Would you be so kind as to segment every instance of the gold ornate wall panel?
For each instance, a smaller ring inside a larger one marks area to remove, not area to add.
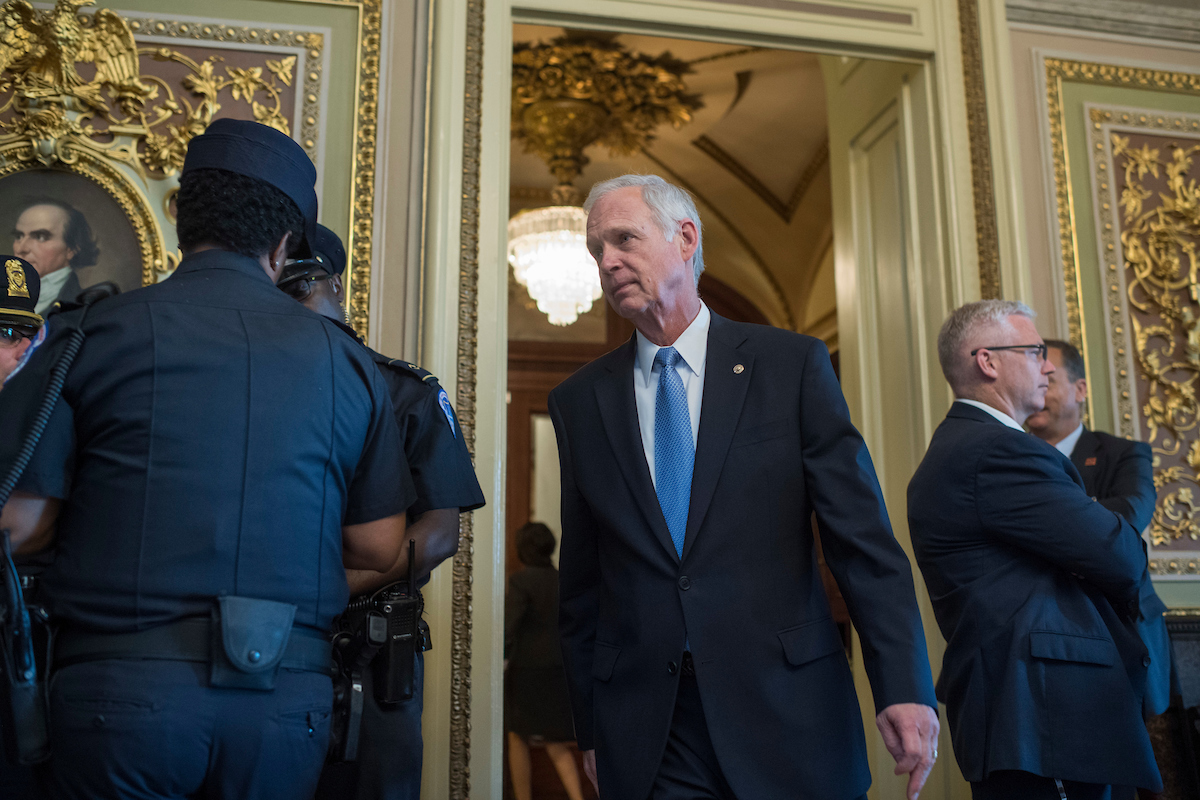
[[[179,17],[172,13],[128,12],[82,8],[79,0],[62,0],[49,11],[36,10],[23,0],[10,0],[0,12],[0,176],[22,187],[21,174],[30,171],[48,176],[52,199],[70,203],[88,202],[89,189],[66,178],[70,175],[99,185],[122,211],[137,243],[136,250],[121,243],[130,237],[93,224],[108,259],[80,276],[84,284],[114,278],[125,290],[166,277],[178,261],[172,203],[188,142],[216,118],[229,117],[258,120],[293,136],[321,169],[330,166],[351,172],[351,215],[345,221],[322,216],[333,229],[349,234],[351,312],[356,328],[366,333],[372,225],[379,54],[379,0],[335,0],[325,5],[354,9],[359,19],[353,48],[355,99],[353,159],[345,164],[324,164],[330,29],[289,24],[291,2],[278,1],[278,23],[247,25],[226,20]],[[0,225],[10,222],[20,202],[0,202]],[[83,212],[112,221],[104,202],[95,202]],[[108,263],[119,253],[123,264]],[[128,267],[136,257],[140,270]]]
[[[1149,532],[1152,571],[1158,579],[1200,577],[1200,524],[1195,503],[1200,500],[1200,430],[1197,425],[1196,381],[1200,366],[1196,248],[1200,242],[1194,207],[1200,200],[1195,184],[1200,174],[1193,164],[1200,151],[1200,75],[1049,58],[1044,62],[1059,241],[1070,340],[1083,352],[1089,376],[1089,425],[1152,444],[1158,504]]]
[[[1174,115],[1134,109],[1088,105],[1089,129],[1102,272],[1105,276],[1104,323],[1114,375],[1120,434],[1150,442],[1154,453],[1154,471],[1158,502],[1150,529],[1151,569],[1157,576],[1200,576],[1200,403],[1196,391],[1200,386],[1200,219],[1200,115]]]

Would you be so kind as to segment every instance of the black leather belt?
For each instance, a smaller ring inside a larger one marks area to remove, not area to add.
[[[206,618],[189,618],[142,631],[129,633],[100,633],[67,628],[60,629],[55,637],[53,657],[55,669],[79,662],[107,659],[133,659],[168,660],[210,663],[212,651],[212,621]],[[318,631],[294,625],[279,667],[330,674],[332,668],[331,645],[326,635]]]

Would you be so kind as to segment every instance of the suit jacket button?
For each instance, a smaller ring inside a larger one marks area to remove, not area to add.
[[[1151,665],[1151,658],[1149,655],[1145,655],[1142,660],[1143,666],[1148,667]]]
[[[682,576],[677,580],[678,585],[681,590],[685,591],[689,589],[691,585],[690,580],[687,576]]]
[[[677,673],[678,669],[678,665],[673,661],[669,661],[667,665],[667,670],[668,674],[673,676]]]

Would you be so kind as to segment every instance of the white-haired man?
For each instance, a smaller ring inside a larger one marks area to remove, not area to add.
[[[711,313],[697,295],[702,266],[700,219],[688,194],[657,177],[630,175],[597,184],[588,197],[587,239],[609,304],[638,329],[626,345],[586,366],[552,392],[549,406],[558,436],[562,474],[561,631],[577,735],[589,773],[604,798],[671,800],[795,797],[847,800],[864,796],[870,781],[861,717],[848,664],[821,585],[810,524],[814,510],[820,522],[825,555],[849,604],[876,702],[879,727],[901,773],[910,773],[908,795],[915,798],[934,762],[939,724],[909,562],[892,534],[880,489],[864,443],[852,425],[826,350],[818,340],[774,328],[731,322]]]
[[[1090,499],[1071,461],[1051,445],[1025,433],[1021,425],[1043,407],[1052,365],[1027,305],[989,299],[959,307],[944,324],[938,338],[939,361],[956,398],[909,486],[908,515],[914,547],[946,645],[937,695],[945,704],[956,757],[976,800],[1128,800],[1137,786],[1161,792],[1162,783],[1140,713],[1150,656],[1136,631],[1139,591],[1147,563],[1140,537],[1125,519]]]

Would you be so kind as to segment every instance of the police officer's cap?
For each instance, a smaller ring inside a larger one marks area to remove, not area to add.
[[[27,261],[11,255],[0,255],[0,261],[3,265],[3,274],[0,278],[0,285],[4,290],[0,295],[0,326],[15,327],[27,333],[35,332],[43,325],[43,319],[35,310],[40,291],[40,278],[37,272]]]
[[[344,272],[346,261],[346,253],[341,240],[333,231],[319,223],[311,246],[312,254],[310,258],[298,259],[286,264],[277,285],[281,290],[300,279],[317,280],[335,275],[340,275]]]
[[[316,168],[299,144],[280,131],[257,122],[222,118],[211,123],[203,134],[190,141],[182,173],[195,169],[220,169],[257,179],[275,187],[294,201],[305,221],[305,244],[311,246],[316,234],[317,198],[315,191]],[[308,248],[301,247],[302,254]]]

